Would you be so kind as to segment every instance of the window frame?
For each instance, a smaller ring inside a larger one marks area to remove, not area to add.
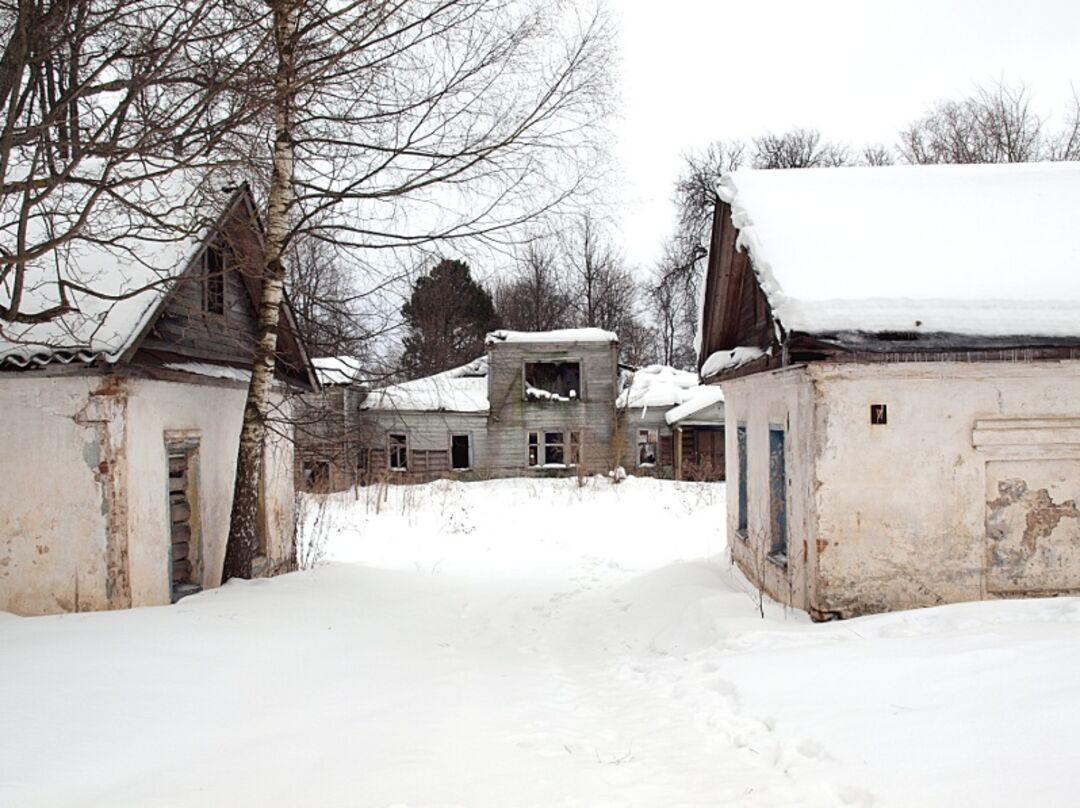
[[[575,468],[581,461],[581,453],[582,447],[580,430],[575,430],[559,427],[551,428],[534,428],[526,431],[526,467],[530,469],[544,469]],[[547,459],[549,448],[559,447],[563,459],[559,462],[549,462]],[[560,435],[561,439],[557,441],[548,441],[548,435]]]
[[[747,427],[745,422],[737,422],[736,427],[737,488],[737,510],[736,535],[743,540],[748,539],[748,458]]]
[[[226,248],[221,242],[216,240],[211,242],[204,248],[201,259],[202,278],[201,289],[201,306],[203,314],[224,318],[228,310],[226,274],[230,263]],[[216,262],[219,266],[212,266],[211,257],[216,257]],[[216,304],[212,307],[212,301]]]
[[[567,356],[556,358],[546,358],[526,357],[521,360],[521,392],[522,400],[531,403],[546,403],[546,400],[530,398],[528,394],[527,369],[529,365],[544,364],[561,365],[576,364],[578,368],[578,386],[573,397],[568,397],[570,401],[560,401],[560,403],[569,403],[586,400],[585,364],[582,357]]]
[[[449,444],[448,449],[450,470],[453,472],[472,471],[474,462],[473,459],[473,438],[471,432],[454,432],[449,434]],[[464,437],[467,442],[467,465],[463,467],[456,467],[454,464],[454,439]]]
[[[789,528],[787,524],[787,493],[788,481],[786,455],[787,440],[786,429],[783,425],[769,424],[769,527],[768,536],[769,544],[768,559],[779,566],[786,568],[788,564],[789,544]]]
[[[656,468],[659,464],[659,442],[660,432],[659,428],[642,428],[638,427],[635,445],[636,449],[636,464],[638,468]],[[641,448],[644,446],[652,446],[652,461],[643,461],[641,458]],[[642,441],[642,434],[644,433],[646,440]],[[655,439],[650,441],[650,436]]]
[[[409,444],[408,433],[396,432],[388,432],[386,445],[387,447],[387,466],[388,470],[401,473],[408,472],[409,468]],[[402,451],[404,456],[404,461],[403,465],[394,465],[394,458],[396,449]],[[401,438],[400,444],[395,443],[395,438]]]

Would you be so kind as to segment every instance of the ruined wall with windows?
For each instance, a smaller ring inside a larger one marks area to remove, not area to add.
[[[556,342],[496,342],[489,345],[489,370],[488,463],[492,468],[508,472],[526,470],[539,474],[557,474],[571,471],[587,473],[605,472],[621,461],[621,452],[616,448],[618,424],[615,401],[618,390],[617,343],[610,341]]]

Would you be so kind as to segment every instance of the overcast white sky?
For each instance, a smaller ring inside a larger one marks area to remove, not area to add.
[[[939,0],[807,2],[796,0],[609,0],[620,28],[622,114],[612,125],[617,137],[616,154],[623,180],[615,189],[621,218],[622,241],[629,262],[643,268],[651,266],[673,225],[671,191],[684,152],[715,139],[748,138],[769,130],[779,133],[793,126],[816,127],[827,138],[858,146],[870,142],[893,143],[897,131],[937,99],[964,94],[976,83],[1002,78],[1031,85],[1035,108],[1046,116],[1064,107],[1074,82],[1080,89],[1080,4],[1077,0]]]

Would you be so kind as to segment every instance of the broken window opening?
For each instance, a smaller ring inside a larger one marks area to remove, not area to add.
[[[210,244],[205,250],[203,256],[203,303],[204,309],[207,313],[221,315],[225,314],[225,257],[223,248],[218,244]]]
[[[564,432],[544,432],[544,439],[545,443],[544,452],[544,465],[560,465],[565,464],[564,441]]]
[[[530,432],[528,436],[528,466],[533,467],[537,466],[539,462],[538,432]]]
[[[407,435],[400,433],[390,433],[388,436],[388,465],[389,469],[397,471],[408,471],[408,456]]]
[[[559,467],[563,468],[575,465],[579,462],[581,451],[580,433],[575,431],[569,433],[569,448],[566,443],[567,433],[562,431],[547,431],[543,432],[531,431],[528,435],[528,467]],[[569,463],[568,460],[567,447],[569,450]]]
[[[568,402],[581,398],[580,380],[581,382],[580,362],[526,362],[524,374],[525,386],[525,398],[530,401],[553,401]]]
[[[455,470],[467,470],[471,468],[471,463],[470,438],[468,434],[451,435],[451,468]]]
[[[652,429],[642,429],[638,431],[637,441],[638,455],[638,467],[651,467],[655,466],[657,458],[658,434],[658,430]]]
[[[303,464],[303,480],[305,489],[309,491],[324,492],[329,489],[330,477],[330,463],[326,460],[306,460]]]
[[[887,424],[887,405],[883,404],[870,404],[870,420],[872,425],[883,425]]]

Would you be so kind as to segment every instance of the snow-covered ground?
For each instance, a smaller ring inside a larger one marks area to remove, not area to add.
[[[820,625],[770,604],[760,618],[756,596],[724,559],[724,486],[630,479],[617,486],[605,480],[521,480],[369,489],[334,497],[318,516],[333,561],[314,570],[262,581],[233,583],[169,607],[27,619],[0,614],[0,806],[478,806],[832,806],[1074,805],[1077,799],[1073,741],[1080,715],[1080,600],[1066,599],[969,604]]]

